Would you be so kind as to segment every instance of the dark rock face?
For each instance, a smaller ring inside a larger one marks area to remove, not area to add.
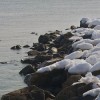
[[[31,74],[25,77],[25,80],[24,80],[26,84],[30,85],[28,86],[32,85],[35,85],[43,89],[45,89],[53,93],[53,94],[57,94],[61,89],[62,87],[62,83],[67,79],[67,75],[65,70],[63,69],[57,69],[49,72],[39,73],[37,73]]]
[[[39,54],[40,54],[40,52],[36,50],[32,50],[27,53],[29,57],[30,56],[35,56]]]
[[[29,48],[31,46],[27,45],[24,45],[23,48]]]
[[[45,91],[35,86],[29,86],[31,87],[26,87],[22,89],[17,90],[13,92],[6,94],[2,96],[1,100],[47,100],[47,98],[53,99],[54,97],[55,96],[50,93],[51,92]]]
[[[46,49],[46,45],[41,43],[33,43],[33,47],[35,48],[32,49],[39,51],[45,51]]]
[[[32,65],[28,65],[20,71],[19,74],[22,75],[26,76],[28,74],[34,73],[36,70],[35,69]]]
[[[63,88],[71,86],[74,82],[78,82],[79,79],[80,81],[81,75],[72,75],[67,79],[68,80],[63,83]]]
[[[21,48],[21,46],[19,45],[17,45],[10,48],[13,50],[20,50]]]
[[[50,39],[49,35],[40,35],[39,39],[38,40],[39,44],[40,43],[46,44],[49,43]]]
[[[89,84],[87,85],[83,83],[79,83],[81,84],[72,85],[63,89],[60,93],[59,92],[55,99],[56,100],[85,100],[82,95],[83,95],[83,93],[91,89],[92,89],[92,84]],[[81,89],[82,89],[82,90],[81,91]],[[86,98],[86,100],[87,100],[87,99]]]

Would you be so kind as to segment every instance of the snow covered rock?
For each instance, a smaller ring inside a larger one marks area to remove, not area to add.
[[[75,59],[82,57],[83,53],[82,51],[76,51],[70,54],[65,56],[65,59],[72,59],[70,60]]]
[[[74,74],[83,74],[88,72],[92,67],[92,65],[86,62],[82,63],[80,63],[75,66],[69,68],[68,72]]]
[[[83,94],[83,96],[85,96],[90,95],[94,97],[98,95],[99,95],[100,91],[100,88],[95,88],[97,89],[93,89],[88,91]]]
[[[97,18],[97,19],[93,19],[91,21],[87,23],[90,23],[88,24],[88,27],[92,27],[92,28],[95,27],[95,26],[100,25],[100,18]],[[89,20],[88,21],[89,21]]]
[[[90,55],[87,59],[86,57],[86,61],[92,65],[95,65],[93,64],[97,63],[98,59],[96,55]]]
[[[95,64],[94,65],[91,69],[90,71],[92,72],[100,70],[100,62],[98,62]]]
[[[92,43],[93,43],[94,46],[98,44],[99,42],[100,44],[100,39],[94,39]]]
[[[100,25],[98,25],[93,28],[96,30],[100,30]]]
[[[81,43],[77,45],[76,48],[83,50],[88,50],[93,48],[93,45],[89,43]]]

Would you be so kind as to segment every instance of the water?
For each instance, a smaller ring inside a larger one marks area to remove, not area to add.
[[[39,35],[44,33],[50,30],[57,30],[55,29],[63,30],[67,28],[71,25],[79,25],[79,22],[82,17],[95,18],[99,18],[100,16],[100,0],[0,0],[0,46],[0,62],[5,61],[9,62],[7,63],[9,64],[0,64],[0,96],[13,90],[21,88],[26,86],[24,83],[22,77],[17,73],[26,65],[22,65],[20,62],[21,59],[27,57],[26,51],[27,53],[28,49],[23,49],[19,51],[14,51],[10,50],[10,47],[14,45],[19,44],[22,46],[26,44],[28,44],[32,46],[32,43],[37,41],[38,37],[29,33],[33,32],[35,32],[34,31],[39,33]]]

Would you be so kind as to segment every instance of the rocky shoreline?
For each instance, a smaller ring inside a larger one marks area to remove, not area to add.
[[[100,98],[100,19],[94,19],[82,18],[80,22],[80,27],[77,27],[73,25],[69,28],[71,29],[66,29],[65,32],[64,32],[57,30],[53,32],[45,33],[44,35],[40,35],[38,39],[38,43],[33,43],[33,46],[31,47],[28,45],[23,46],[23,48],[30,48],[31,50],[27,53],[29,57],[30,58],[23,59],[22,58],[21,63],[25,64],[29,64],[18,73],[23,76],[24,76],[24,81],[27,85],[27,87],[11,92],[2,96],[1,100],[99,100]],[[10,48],[13,50],[20,50],[21,46],[20,45],[17,45]]]

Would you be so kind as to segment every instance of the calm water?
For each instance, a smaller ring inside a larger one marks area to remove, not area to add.
[[[11,52],[10,47],[14,45],[19,44],[22,46],[26,44],[28,44],[32,45],[32,43],[37,41],[38,36],[37,36],[30,34],[33,31],[40,33],[38,34],[43,34],[48,31],[51,30],[55,30],[57,29],[62,30],[69,27],[71,25],[79,25],[79,22],[82,17],[96,18],[100,17],[100,0],[0,0],[0,46],[0,62],[2,61],[6,61],[9,63],[7,64],[0,64],[0,98],[1,96],[1,95],[7,93],[16,89],[22,88],[22,87],[26,86],[23,82],[22,76],[21,78],[18,73],[25,65],[23,65],[20,63],[20,59],[27,57],[26,51],[28,51],[27,49],[23,49],[19,51],[12,51]]]

